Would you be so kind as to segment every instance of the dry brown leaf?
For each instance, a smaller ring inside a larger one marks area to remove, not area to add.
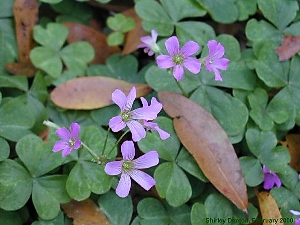
[[[145,84],[136,84],[131,83],[121,80],[108,77],[98,76],[93,76],[91,77],[81,77],[72,79],[61,85],[60,85],[53,90],[50,95],[51,99],[56,105],[66,109],[89,110],[104,107],[113,104],[111,97],[112,93],[115,89],[119,89],[128,94],[133,85],[135,86],[137,91],[137,97],[143,96],[150,92],[151,88]]]
[[[10,63],[7,63],[5,67],[7,71],[8,71],[13,74],[18,75],[24,75],[28,77],[33,77],[36,73],[38,70],[33,66],[31,62],[14,62]]]
[[[18,50],[19,58],[20,62],[29,62],[29,53],[33,46],[33,41],[32,37],[33,27],[37,24],[39,8],[37,0],[16,0],[13,6],[13,10],[15,22]]]
[[[200,167],[206,176],[217,189],[240,209],[247,213],[248,201],[246,186],[240,165],[234,149],[225,132],[214,117],[203,108],[191,100],[179,94],[165,91],[158,93],[159,100],[163,103],[163,107],[167,114],[173,118],[174,127],[177,134],[182,143],[193,156]]]
[[[298,171],[300,171],[300,134],[288,134],[286,137],[286,142],[282,142],[282,144],[288,148],[290,153],[291,159],[290,163],[289,163],[291,167]]]
[[[62,205],[62,207],[64,211],[68,217],[73,219],[73,224],[76,225],[109,225],[109,222],[106,217],[95,203],[90,199],[86,199],[86,200],[78,202],[78,201],[73,200],[70,202]]]
[[[300,51],[300,36],[290,35],[284,35],[284,37],[280,47],[277,48],[276,51],[279,57],[279,61],[284,61],[289,59],[294,56],[294,55]]]
[[[107,58],[111,55],[117,52],[121,51],[119,47],[116,46],[112,47],[108,45],[106,41],[107,37],[102,33],[90,27],[80,24],[68,22],[64,22],[63,24],[68,27],[69,31],[68,38],[67,36],[67,41],[70,43],[81,41],[86,41],[90,43],[93,47],[95,51],[95,57],[92,62],[89,63],[91,64],[104,64]]]
[[[138,49],[138,45],[141,44],[140,38],[147,35],[147,34],[142,27],[142,22],[141,18],[137,15],[134,9],[135,8],[133,8],[123,12],[123,13],[126,17],[130,17],[134,19],[135,23],[135,28],[127,33],[125,43],[124,48],[122,52],[122,55],[130,54],[131,53]]]
[[[258,197],[259,206],[262,217],[262,221],[261,221],[263,225],[274,225],[272,224],[285,225],[280,220],[282,217],[276,202],[269,192],[263,191],[264,192],[260,192],[256,191],[257,199]],[[276,224],[275,222],[276,220]]]

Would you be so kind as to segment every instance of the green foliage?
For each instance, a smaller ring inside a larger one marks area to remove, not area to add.
[[[57,79],[61,74],[63,70],[63,65],[78,75],[84,74],[88,63],[94,58],[94,50],[90,44],[84,41],[80,42],[73,43],[67,46],[62,48],[62,47],[66,40],[68,34],[68,30],[65,26],[55,23],[49,23],[45,29],[39,25],[35,27],[33,35],[35,40],[43,46],[36,47],[31,51],[30,56],[33,64],[38,68],[42,69],[51,76]]]
[[[125,36],[123,34],[133,29],[135,25],[135,22],[133,18],[128,18],[123,15],[124,14],[118,13],[112,17],[108,17],[107,22],[106,20],[107,25],[113,32],[108,35],[107,40],[108,44],[111,46],[115,46],[123,44]]]

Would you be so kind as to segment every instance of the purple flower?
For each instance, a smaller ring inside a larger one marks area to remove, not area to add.
[[[166,40],[165,45],[169,55],[159,55],[156,59],[159,68],[173,68],[173,75],[177,81],[179,81],[183,78],[184,74],[184,67],[190,71],[191,73],[195,74],[199,73],[201,68],[201,64],[199,60],[195,58],[190,56],[194,54],[199,50],[199,46],[196,42],[192,41],[188,41],[180,50],[179,47],[179,42],[177,37],[176,36],[172,36]]]
[[[154,30],[151,31],[151,36],[148,35],[148,36],[141,37],[140,40],[144,43],[137,46],[140,48],[144,48],[144,52],[147,53],[148,53],[149,56],[151,56],[160,51],[160,49],[158,45],[156,44],[158,33]]]
[[[132,141],[125,141],[121,146],[121,151],[123,160],[119,161],[108,162],[105,167],[105,172],[109,175],[116,175],[121,174],[120,180],[116,189],[116,194],[121,197],[125,197],[128,196],[131,185],[131,178],[147,191],[153,186],[154,186],[156,182],[151,176],[144,172],[139,169],[144,169],[149,168],[158,164],[159,160],[158,154],[156,150],[150,151],[136,159],[133,160],[135,154],[135,150],[134,145]]]
[[[121,114],[110,119],[109,123],[109,127],[111,128],[113,132],[117,132],[121,130],[127,126],[131,132],[133,141],[137,142],[146,136],[146,132],[142,124],[143,120],[147,120],[146,121],[155,119],[162,108],[162,104],[160,103],[154,98],[151,100],[151,104],[149,107],[148,105],[131,111],[132,106],[134,101],[136,97],[136,90],[133,86],[127,97],[121,90],[117,89],[112,94],[112,100],[119,106],[121,110]]]
[[[170,137],[170,134],[160,128],[157,123],[151,122],[144,120],[143,122],[143,126],[147,129],[145,130],[154,130],[158,132],[161,139],[164,140]],[[161,103],[157,102],[156,98],[153,97],[151,100],[151,106],[155,108],[158,112],[160,111],[162,106]],[[141,99],[143,107],[148,107],[148,104],[145,98],[141,97]]]
[[[222,78],[218,70],[218,69],[225,70],[227,69],[228,64],[230,60],[226,58],[220,58],[224,55],[225,51],[224,47],[221,44],[214,40],[210,40],[207,44],[209,52],[209,54],[206,58],[206,69],[209,71],[213,71],[215,75],[215,80],[218,81],[222,81]]]
[[[264,165],[263,164],[264,181],[264,189],[268,190],[272,189],[275,184],[276,184],[277,187],[281,187],[281,181],[278,176],[275,172],[271,171]]]
[[[73,149],[77,149],[81,147],[81,142],[78,136],[80,131],[80,127],[79,124],[75,123],[72,123],[70,126],[70,131],[65,127],[63,127],[59,129],[56,130],[56,135],[57,133],[58,137],[62,139],[62,140],[56,142],[54,146],[53,147],[52,151],[55,152],[62,150],[62,156],[65,157],[65,156],[70,154]]]
[[[293,215],[300,216],[300,212],[298,211],[293,210],[289,210]],[[295,220],[295,225],[300,225],[300,218],[299,218]]]

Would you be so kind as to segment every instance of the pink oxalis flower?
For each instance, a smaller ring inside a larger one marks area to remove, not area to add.
[[[134,145],[132,141],[125,141],[121,146],[121,151],[123,160],[119,161],[108,162],[105,167],[105,172],[109,175],[117,175],[121,174],[121,177],[117,186],[116,190],[116,194],[121,197],[125,197],[128,196],[131,186],[131,178],[147,191],[156,184],[155,180],[149,175],[141,170],[155,166],[159,163],[159,158],[156,150],[150,151],[136,159],[133,159],[135,155],[135,150]]]
[[[227,69],[228,64],[230,60],[226,58],[222,58],[222,57],[225,53],[225,50],[221,43],[218,43],[218,42],[214,40],[210,40],[207,44],[209,52],[209,55],[206,57],[205,62],[207,71],[213,71],[215,75],[215,80],[218,81],[222,81],[222,78],[220,73],[218,70],[218,69],[225,70]]]
[[[70,154],[73,149],[77,149],[81,147],[81,142],[78,136],[80,131],[80,127],[78,123],[72,123],[70,126],[70,131],[65,127],[63,127],[59,129],[56,130],[56,135],[57,133],[58,137],[62,139],[62,140],[56,142],[52,150],[53,152],[57,152],[62,150],[62,156],[65,157],[65,156]]]
[[[148,35],[148,36],[141,37],[140,40],[144,43],[137,46],[140,48],[144,48],[144,52],[147,53],[148,53],[149,56],[151,56],[160,51],[160,49],[158,45],[156,44],[158,33],[154,30],[151,31],[151,36]]]
[[[263,164],[264,181],[264,189],[268,190],[272,189],[275,184],[277,187],[281,187],[281,181],[277,174],[274,172],[270,170],[264,165]]]
[[[300,212],[298,211],[293,210],[289,210],[293,215],[300,216]],[[295,221],[295,225],[300,225],[300,218],[297,218]]]
[[[180,50],[179,47],[179,41],[177,37],[176,36],[172,36],[166,40],[165,45],[169,55],[161,55],[157,56],[156,60],[159,68],[173,68],[173,75],[177,81],[179,81],[183,78],[184,74],[184,67],[194,74],[198,74],[199,73],[201,68],[201,64],[199,60],[194,57],[189,57],[194,54],[199,50],[199,46],[196,42],[192,41],[188,41]]]
[[[143,107],[131,110],[133,103],[136,97],[136,90],[133,86],[127,97],[121,90],[117,89],[112,94],[112,100],[118,105],[121,110],[121,114],[110,119],[109,123],[109,127],[111,128],[113,132],[117,132],[128,126],[128,127],[132,134],[132,140],[136,142],[139,141],[146,136],[146,132],[142,122],[146,119],[146,121],[155,119],[162,108],[162,104],[158,102],[155,98],[152,98],[150,105],[143,105]]]

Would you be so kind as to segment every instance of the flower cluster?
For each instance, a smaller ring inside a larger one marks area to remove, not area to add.
[[[120,180],[116,190],[117,195],[121,197],[126,197],[129,193],[131,186],[131,178],[147,191],[156,183],[152,177],[141,170],[157,165],[159,161],[158,152],[155,150],[150,151],[136,159],[134,159],[135,153],[134,142],[139,141],[146,136],[146,131],[156,131],[162,140],[169,138],[170,134],[160,128],[158,124],[151,121],[157,118],[158,113],[162,110],[162,104],[158,102],[154,96],[149,105],[145,98],[141,97],[142,107],[132,110],[133,104],[136,97],[136,88],[132,87],[127,97],[121,90],[117,89],[112,93],[112,99],[114,103],[118,105],[121,111],[120,115],[111,118],[109,122],[110,129],[114,132],[120,131],[127,126],[132,134],[132,141],[125,141],[121,146],[122,160],[109,162],[105,166],[105,172],[109,175],[113,176],[121,174]],[[62,151],[62,156],[64,157],[70,154],[73,149],[79,149],[82,145],[88,150],[91,155],[97,159],[100,158],[79,139],[80,126],[76,123],[72,123],[70,127],[70,131],[65,127],[60,128],[56,125],[49,121],[45,121],[43,124],[56,128],[56,133],[61,140],[55,143],[52,150],[55,152]]]
[[[169,134],[164,131],[160,129],[156,123],[149,122],[149,120],[153,120],[156,119],[157,115],[162,109],[162,104],[160,103],[153,97],[149,106],[147,102],[143,97],[141,99],[143,106],[137,109],[131,110],[134,101],[136,97],[136,90],[133,86],[127,97],[120,89],[115,90],[112,94],[112,98],[113,102],[117,104],[121,110],[121,114],[110,119],[109,123],[109,127],[111,128],[113,132],[117,132],[121,130],[127,126],[132,134],[132,140],[136,142],[139,141],[146,136],[146,130],[156,130],[160,135],[163,140],[169,137]]]
[[[156,61],[159,68],[166,69],[173,68],[173,75],[176,80],[179,81],[183,78],[184,74],[184,68],[185,68],[194,74],[200,73],[202,61],[204,61],[205,66],[207,71],[213,71],[215,75],[215,81],[223,81],[219,70],[226,70],[230,60],[226,58],[221,58],[225,55],[225,50],[221,43],[216,42],[218,41],[212,40],[208,41],[207,45],[209,53],[208,56],[204,57],[202,60],[192,56],[197,53],[200,48],[198,44],[193,41],[189,41],[180,49],[179,41],[176,36],[172,36],[166,40],[165,45],[168,55],[163,55],[161,54],[156,57]],[[141,48],[146,48],[143,50],[151,56],[155,53],[160,53],[159,45],[156,44],[158,33],[154,30],[151,31],[152,36],[141,37],[141,41],[144,43],[138,46]]]

